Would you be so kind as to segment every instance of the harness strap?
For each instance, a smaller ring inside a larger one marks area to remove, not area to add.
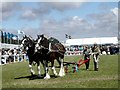
[[[46,48],[47,47],[41,46],[43,49],[48,49],[49,51],[47,54],[51,53],[51,52],[57,52],[60,53],[61,55],[65,55],[62,53],[61,52],[64,52],[64,50],[60,50],[60,49],[59,50],[53,50],[51,49],[51,43],[49,43],[49,48]],[[62,51],[60,52],[60,51]]]
[[[49,43],[49,51],[51,51],[51,43]]]
[[[52,50],[48,52],[48,54],[52,52],[56,52],[62,54],[60,55],[65,55],[58,50]]]

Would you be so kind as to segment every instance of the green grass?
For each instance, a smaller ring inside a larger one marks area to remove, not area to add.
[[[77,73],[73,73],[71,67],[72,69],[72,65],[70,65],[68,73],[63,77],[59,77],[55,78],[56,77],[51,77],[51,79],[47,80],[36,78],[33,80],[29,80],[30,72],[28,66],[28,62],[23,62],[10,64],[4,65],[2,67],[2,88],[47,88],[45,87],[50,88],[118,88],[118,56],[116,55],[103,55],[100,57],[99,66],[99,71],[94,71],[93,68],[93,61],[91,58],[90,65],[90,70],[88,71],[85,70],[85,65],[82,65]],[[65,60],[65,61],[69,61],[72,62],[77,61],[79,60],[81,56],[73,56],[67,57],[66,55]],[[35,65],[34,69],[36,72],[37,74],[37,70]],[[52,76],[51,70],[50,73]],[[57,71],[59,70],[57,67]],[[42,73],[44,73],[43,70]]]

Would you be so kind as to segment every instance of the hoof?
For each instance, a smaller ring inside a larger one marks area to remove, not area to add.
[[[31,71],[31,75],[35,75],[35,74],[34,70],[32,73]]]
[[[61,77],[65,76],[65,74],[59,74],[60,78]]]
[[[50,79],[50,77],[44,77],[45,81],[46,80]]]
[[[31,73],[31,76],[35,76],[35,73]]]
[[[53,75],[58,76],[58,74],[56,73]]]
[[[64,69],[61,69],[59,73],[60,78],[61,77],[65,76],[65,72]]]
[[[43,78],[46,79],[50,79],[50,75],[48,74]]]
[[[40,79],[42,77],[39,73],[38,76]]]

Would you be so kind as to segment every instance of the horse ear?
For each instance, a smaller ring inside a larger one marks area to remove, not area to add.
[[[44,34],[42,34],[41,36],[43,39],[44,35]]]
[[[25,35],[22,37],[25,38]]]
[[[37,35],[38,40],[40,37],[40,35]]]
[[[36,36],[39,37],[39,35]]]
[[[33,39],[32,36],[29,35],[29,38],[32,39]]]
[[[23,37],[28,37],[26,35]]]

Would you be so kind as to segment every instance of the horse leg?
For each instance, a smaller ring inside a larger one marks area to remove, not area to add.
[[[38,77],[41,77],[41,73],[40,70],[41,72],[40,68],[40,64],[41,63],[37,62],[37,67],[38,73]]]
[[[29,63],[29,67],[32,77],[35,73],[34,70],[32,68],[32,62],[34,61],[30,62]]]
[[[61,66],[61,62],[59,58],[58,56],[57,61],[59,65],[59,68]]]
[[[46,70],[45,61],[42,60],[41,62],[43,66],[44,70],[44,77],[46,74]]]
[[[58,75],[55,69],[54,62],[54,58],[51,62],[51,66],[53,66],[51,68],[54,75],[57,76]]]
[[[59,74],[59,76],[63,77],[61,76],[65,76],[65,73],[63,63],[63,58],[61,58],[61,64]]]
[[[45,67],[46,65],[45,74],[46,74],[44,78],[45,79],[50,79],[49,71],[48,62],[49,61],[45,61]]]

